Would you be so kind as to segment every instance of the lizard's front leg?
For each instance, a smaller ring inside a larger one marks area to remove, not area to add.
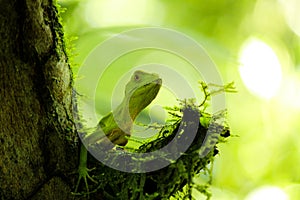
[[[80,184],[81,179],[85,180],[84,181],[87,192],[88,195],[89,193],[89,189],[88,185],[87,180],[88,179],[95,183],[98,183],[87,173],[92,170],[94,169],[88,169],[87,166],[87,154],[88,154],[87,150],[84,145],[81,142],[80,153],[78,172],[79,175],[75,190],[74,194],[77,194],[77,191]]]

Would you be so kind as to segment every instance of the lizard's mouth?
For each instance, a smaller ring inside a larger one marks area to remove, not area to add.
[[[129,106],[130,114],[133,120],[136,116],[137,116],[139,112],[149,105],[156,97],[159,91],[162,84],[162,79],[158,78],[150,82],[146,83],[135,89],[133,93],[128,100],[129,100]]]
[[[148,92],[150,90],[159,90],[162,84],[162,79],[159,78],[155,80],[144,85],[143,87],[145,88],[144,91],[144,92]]]
[[[156,95],[160,89],[160,88],[162,84],[162,79],[160,78],[158,78],[135,89],[132,96],[130,97],[148,97],[155,96],[153,97],[154,99]]]
[[[161,85],[162,83],[162,79],[159,78],[145,85],[145,86],[148,85],[152,85],[150,84],[154,85],[153,84]]]

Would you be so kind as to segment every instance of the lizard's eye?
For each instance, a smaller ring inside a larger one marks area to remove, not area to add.
[[[134,80],[137,81],[140,79],[139,75],[134,75]]]

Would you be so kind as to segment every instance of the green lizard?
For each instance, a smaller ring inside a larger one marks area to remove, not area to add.
[[[161,78],[156,74],[148,73],[141,71],[135,71],[130,80],[126,85],[125,90],[125,96],[122,102],[116,109],[109,113],[101,119],[97,126],[97,129],[102,129],[106,136],[110,141],[116,145],[125,146],[127,143],[127,138],[130,134],[134,121],[140,112],[152,102],[155,98],[160,89],[162,82]],[[97,183],[93,178],[89,176],[88,172],[91,170],[87,168],[87,150],[83,144],[81,144],[80,151],[80,161],[78,170],[79,176],[75,191],[76,194],[81,179],[83,179],[88,193],[89,193],[87,178],[96,183]],[[87,137],[93,137],[93,133],[97,139],[97,130]],[[101,145],[101,138],[99,138]],[[105,145],[105,142],[102,143]]]

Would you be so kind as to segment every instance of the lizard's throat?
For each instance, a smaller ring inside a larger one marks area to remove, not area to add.
[[[114,120],[119,128],[123,130],[125,132],[130,133],[134,122],[137,116],[140,112],[134,112],[134,109],[130,108],[130,106],[122,106],[125,105],[129,105],[128,102],[124,102],[120,104],[120,106],[114,111],[113,112]]]

